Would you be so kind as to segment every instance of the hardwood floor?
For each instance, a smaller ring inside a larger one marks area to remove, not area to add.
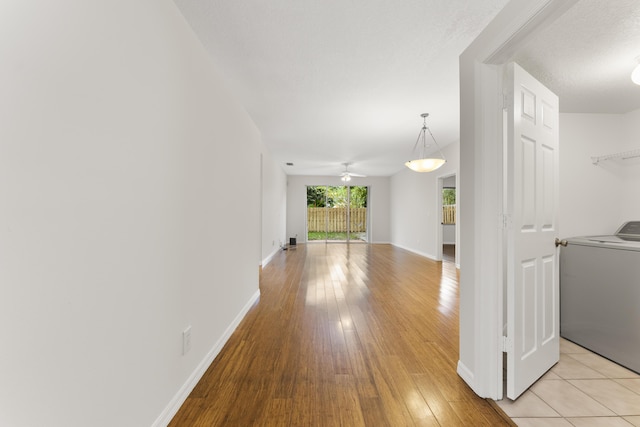
[[[453,262],[455,262],[455,245],[453,244],[443,244],[443,260]]]
[[[244,319],[173,420],[170,426],[489,426],[511,425],[486,401],[476,396],[456,373],[458,354],[458,274],[452,262],[435,262],[389,245],[330,244],[300,245],[295,249],[279,253],[262,271],[260,282],[261,298]]]

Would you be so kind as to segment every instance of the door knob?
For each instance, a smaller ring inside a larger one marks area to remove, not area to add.
[[[566,247],[568,244],[567,240],[560,240],[559,238],[555,238],[555,245],[556,247],[561,246]]]

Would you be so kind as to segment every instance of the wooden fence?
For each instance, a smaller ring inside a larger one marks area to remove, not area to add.
[[[455,224],[456,222],[456,206],[454,205],[443,205],[443,209],[442,222],[444,224]]]
[[[319,208],[309,207],[307,213],[308,231],[313,232],[346,232],[347,216],[347,207],[341,207],[327,208],[321,207]],[[367,208],[350,208],[350,232],[366,232],[366,214]]]

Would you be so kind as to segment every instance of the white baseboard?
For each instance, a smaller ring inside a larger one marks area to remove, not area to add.
[[[211,364],[252,306],[259,300],[260,294],[259,289],[245,305],[224,332],[187,380],[152,425],[152,427],[166,427],[171,421]]]
[[[264,259],[262,261],[261,266],[264,268],[275,256],[281,249],[282,248],[276,248],[273,252]]]
[[[399,248],[413,253],[424,257],[432,260],[437,261],[437,259],[434,255],[415,250],[411,248],[406,247],[394,243],[390,243],[394,246]]]
[[[457,372],[460,377],[473,389],[475,390],[475,384],[474,375],[459,359],[457,366]]]

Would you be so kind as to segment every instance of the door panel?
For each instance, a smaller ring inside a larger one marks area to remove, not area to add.
[[[544,144],[542,147],[542,166],[543,170],[542,189],[542,228],[546,231],[554,231],[555,209],[556,211],[555,194],[556,190],[554,186],[556,183],[554,177],[555,176],[554,169],[556,166],[556,156],[557,150]]]
[[[558,188],[558,98],[516,64],[509,64],[508,70],[510,93],[508,107],[508,132],[506,148],[506,188],[507,198],[506,215],[511,218],[507,233],[507,341],[513,345],[507,345],[507,396],[514,400],[559,360],[559,277],[557,251],[554,242],[557,232]]]
[[[557,290],[553,287],[559,280],[554,276],[558,269],[556,265],[556,256],[547,256],[542,258],[542,273],[543,281],[542,285],[543,297],[543,301],[554,301],[554,295]],[[558,324],[558,318],[556,315],[555,310],[560,307],[556,304],[546,304],[543,313],[543,317],[542,344],[545,345],[550,341],[557,337],[557,332],[556,328]]]
[[[536,292],[536,264],[535,260],[524,260],[521,264],[522,280],[521,284],[522,288],[522,299],[521,316],[520,323],[522,327],[522,344],[521,357],[526,358],[536,350],[536,319],[535,306],[527,303],[527,301],[534,301]]]
[[[520,212],[522,216],[521,221],[521,228],[523,232],[531,231],[535,230],[536,208],[536,194],[535,190],[536,184],[535,180],[536,146],[535,142],[523,136],[521,140],[520,155],[520,164],[521,184],[520,195],[521,203]]]

